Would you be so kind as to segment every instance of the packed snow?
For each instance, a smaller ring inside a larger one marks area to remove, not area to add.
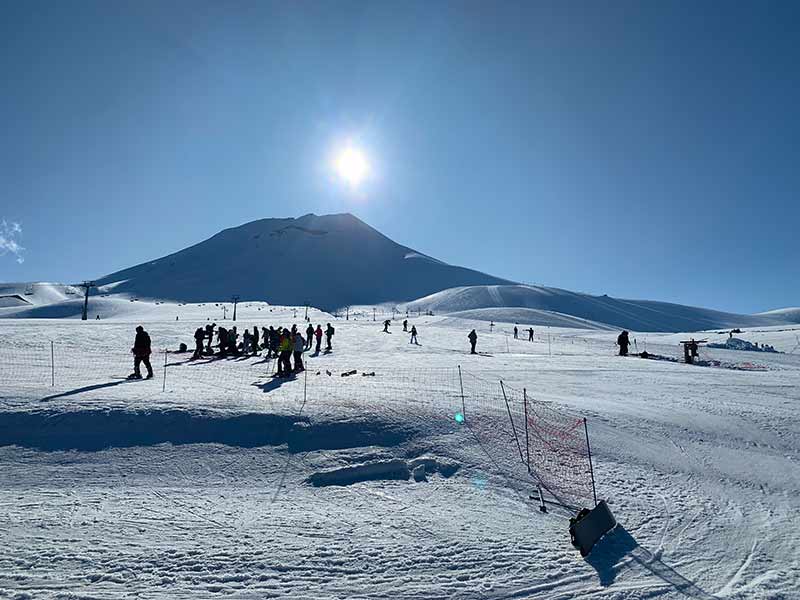
[[[701,348],[702,366],[682,364],[679,344],[688,334],[631,332],[632,348],[671,360],[616,356],[616,330],[518,324],[535,328],[534,342],[513,338],[512,321],[442,316],[409,316],[419,332],[419,345],[410,344],[399,314],[385,334],[381,323],[392,311],[354,311],[347,320],[310,308],[311,322],[336,326],[332,353],[305,357],[308,371],[286,381],[269,377],[275,366],[263,356],[191,360],[175,351],[181,341],[192,347],[192,332],[212,320],[223,324],[221,306],[136,301],[123,304],[98,321],[18,319],[0,320],[0,521],[0,597],[15,598],[591,598],[800,598],[800,546],[796,543],[800,506],[800,343],[790,327],[745,328],[738,338],[774,346],[784,355]],[[500,390],[502,380],[516,416],[523,387],[531,402],[588,419],[598,496],[607,499],[619,523],[584,560],[570,544],[567,529],[573,510],[551,505],[545,514],[529,496],[537,487],[521,460]],[[237,326],[304,325],[305,308],[248,302],[238,305]],[[153,338],[155,379],[129,382],[133,328],[141,322]],[[479,355],[469,356],[466,335],[476,327]],[[723,341],[727,331],[708,331],[706,339]]]

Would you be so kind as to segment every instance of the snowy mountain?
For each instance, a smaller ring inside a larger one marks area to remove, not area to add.
[[[800,307],[792,307],[773,310],[762,313],[758,315],[772,318],[776,318],[789,323],[800,323]]]
[[[704,330],[722,328],[764,326],[791,323],[781,312],[758,315],[743,315],[663,302],[620,299],[604,296],[595,296],[556,288],[522,285],[481,285],[460,287],[441,291],[403,305],[401,310],[418,311],[432,311],[436,314],[512,307],[534,309],[567,315],[590,321],[637,331],[667,332]],[[496,316],[492,313],[484,313],[494,320]]]
[[[396,243],[351,214],[316,215],[310,214],[298,218],[263,219],[225,230],[207,240],[173,254],[105,276],[98,281],[98,285],[115,284],[113,291],[140,297],[192,302],[229,299],[235,293],[243,300],[261,300],[276,304],[312,305],[329,309],[355,304],[371,304],[409,300],[454,286],[510,283],[504,280],[472,270],[447,264]]]

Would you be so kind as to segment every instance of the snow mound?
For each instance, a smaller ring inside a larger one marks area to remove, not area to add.
[[[734,350],[745,351],[768,352],[777,352],[772,346],[764,344],[760,346],[756,343],[753,343],[743,339],[731,337],[722,343],[709,343],[707,347]]]
[[[401,310],[441,313],[460,313],[480,309],[507,307],[532,309],[574,317],[597,324],[636,331],[669,332],[682,331],[686,332],[742,326],[769,326],[790,322],[780,316],[768,315],[743,315],[663,302],[621,299],[605,296],[597,296],[555,288],[524,285],[479,285],[457,287],[441,291],[402,305]]]

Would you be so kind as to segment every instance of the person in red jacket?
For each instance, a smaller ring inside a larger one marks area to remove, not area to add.
[[[151,338],[141,325],[136,328],[136,334],[134,344],[132,351],[134,355],[134,373],[128,377],[131,379],[142,379],[140,366],[143,362],[147,370],[147,379],[153,378],[153,372],[149,357],[151,353]]]
[[[315,350],[316,354],[320,354],[322,335],[323,337],[323,331],[319,323],[314,333],[316,340],[316,346]]]

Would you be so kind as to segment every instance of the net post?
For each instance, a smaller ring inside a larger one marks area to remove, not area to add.
[[[51,339],[50,346],[51,344],[51,387],[54,387],[55,382],[54,371],[54,343]]]
[[[459,378],[460,388],[462,403],[462,415],[466,421],[465,399],[463,387],[463,382],[461,368],[458,364],[458,372]]]
[[[595,506],[597,506],[596,490],[595,485],[595,480],[593,470],[591,451],[589,440],[588,431],[587,420],[584,416],[583,422],[587,446],[588,457],[592,487],[593,498]]]
[[[500,384],[506,405],[509,418],[511,423],[514,436],[518,449],[521,461],[524,463],[525,459],[523,456],[521,446],[518,438],[509,405],[502,380],[500,380]]]
[[[527,464],[527,468],[529,475],[531,471],[530,464],[529,439],[528,414],[528,408],[526,388],[523,388],[524,411],[525,427],[526,454]]]
[[[166,387],[167,362],[167,350],[165,347],[164,352],[164,370],[162,388],[162,392],[164,392]]]

